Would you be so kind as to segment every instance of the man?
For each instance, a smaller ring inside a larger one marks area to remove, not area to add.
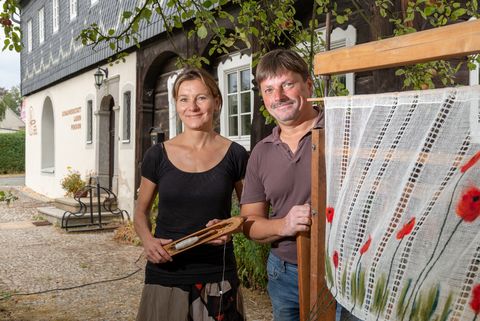
[[[307,98],[312,96],[313,84],[306,62],[292,50],[279,49],[270,52],[263,57],[257,67],[256,78],[265,106],[270,114],[276,119],[277,125],[271,134],[256,145],[251,154],[247,168],[241,202],[241,215],[247,218],[244,229],[245,234],[255,241],[272,244],[271,252],[268,259],[267,268],[269,278],[268,291],[272,304],[275,321],[292,321],[299,320],[297,255],[295,237],[298,232],[308,231],[311,223],[310,197],[311,189],[311,129],[323,126],[323,113],[314,108]],[[270,205],[272,210],[269,216]]]
[[[284,49],[278,49],[268,53],[262,58],[257,67],[256,78],[265,106],[278,123],[271,135],[259,142],[252,151],[247,167],[241,203],[241,215],[248,219],[244,224],[244,232],[249,238],[262,243],[272,243],[271,251],[267,262],[268,282],[268,291],[272,304],[275,321],[295,321],[299,319],[297,251],[296,252],[296,233],[310,230],[311,220],[310,198],[311,192],[311,129],[323,127],[323,112],[316,109],[306,99],[312,95],[313,83],[306,63],[296,52]],[[338,304],[336,320],[358,320]]]

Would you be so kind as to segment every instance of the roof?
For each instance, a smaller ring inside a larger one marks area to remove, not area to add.
[[[75,41],[81,30],[92,23],[96,23],[107,30],[111,28],[118,28],[122,26],[120,15],[125,10],[134,10],[137,0],[98,1],[91,6],[91,1],[78,1],[77,17],[70,22],[68,1],[59,0],[59,31],[52,35],[52,0],[38,0],[36,1],[22,1],[21,26],[27,41],[27,24],[30,20],[32,24],[33,44],[31,53],[25,48],[21,54],[21,87],[22,95],[28,95],[63,79],[70,77],[83,70],[94,67],[103,62],[113,54],[112,50],[105,43],[99,44],[94,51],[91,46],[83,46],[80,41]],[[150,23],[141,23],[139,41],[144,41],[165,31],[158,15],[154,12]],[[38,11],[44,7],[45,20],[45,40],[43,44],[39,44],[38,35]],[[132,46],[124,46],[125,49]]]

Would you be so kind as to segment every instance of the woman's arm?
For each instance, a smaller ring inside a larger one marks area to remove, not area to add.
[[[152,235],[151,230],[150,216],[152,203],[156,195],[156,189],[157,185],[142,176],[141,180],[138,197],[135,210],[134,219],[134,224],[135,230],[142,242],[147,259],[153,263],[164,263],[172,260],[171,256],[164,250],[163,246],[171,242],[173,240],[157,239]]]

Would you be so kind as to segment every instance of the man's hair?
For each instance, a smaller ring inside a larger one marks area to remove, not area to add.
[[[300,74],[305,82],[310,76],[308,67],[304,59],[299,54],[292,50],[286,49],[276,49],[269,52],[262,57],[257,67],[255,79],[259,86],[263,80],[276,76],[285,72],[286,71],[291,71]]]
[[[173,88],[173,92],[172,94],[174,99],[176,100],[178,96],[179,87],[183,82],[198,79],[202,81],[209,90],[213,97],[219,98],[220,106],[221,108],[222,104],[222,96],[219,88],[216,82],[211,74],[202,69],[192,67],[188,67],[182,71],[178,76],[175,81]]]

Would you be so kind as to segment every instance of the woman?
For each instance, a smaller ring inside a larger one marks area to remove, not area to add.
[[[152,146],[146,153],[142,165],[142,175],[134,222],[136,231],[143,243],[147,259],[146,276],[137,321],[177,321],[244,320],[243,307],[237,274],[231,236],[224,236],[171,257],[164,249],[164,245],[229,217],[231,208],[231,195],[234,189],[240,199],[248,155],[243,147],[217,134],[214,130],[214,116],[220,112],[222,98],[218,87],[213,78],[203,70],[190,68],[183,71],[176,80],[173,91],[177,111],[185,131],[165,143]],[[152,237],[149,216],[152,202],[158,192],[159,198],[155,232]]]

